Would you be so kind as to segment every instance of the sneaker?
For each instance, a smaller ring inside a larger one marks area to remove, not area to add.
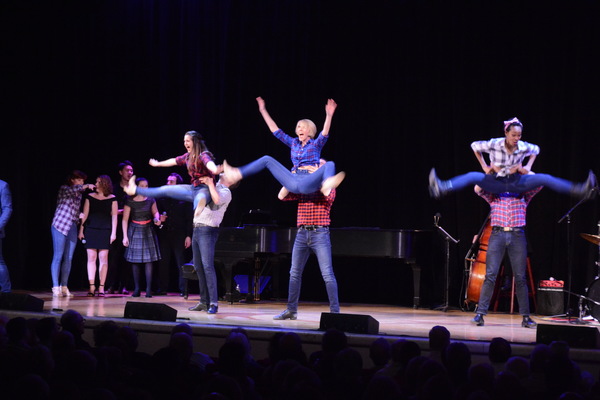
[[[273,317],[274,320],[287,320],[285,319],[296,320],[297,318],[297,312],[293,312],[287,309],[281,313]]]
[[[471,321],[471,323],[477,326],[484,326],[484,319],[482,314],[476,314],[476,315]]]
[[[233,167],[228,164],[226,160],[224,160],[223,164],[223,168],[225,177],[229,184],[230,187],[242,179],[242,176],[240,171],[239,168]]]
[[[124,192],[128,195],[130,196],[134,196],[136,193],[136,187],[137,187],[135,183],[136,176],[134,174],[130,179],[127,185],[123,187]]]
[[[213,304],[211,304],[208,309],[207,313],[210,314],[216,314],[218,311],[218,306]]]
[[[529,317],[531,316],[523,316],[522,325],[522,327],[529,328],[535,328],[537,325],[538,324]]]
[[[429,175],[429,192],[430,196],[436,199],[438,199],[442,197],[441,181],[439,179],[436,174],[435,168],[432,168]]]
[[[59,286],[55,287],[52,287],[52,296],[55,297],[62,297],[61,287]]]
[[[207,306],[209,305],[199,302],[194,306],[187,309],[190,311],[207,311],[209,307]]]
[[[74,296],[69,290],[67,286],[62,286],[61,289],[61,293],[62,297],[72,297]]]
[[[342,171],[333,176],[330,177],[324,180],[321,187],[321,192],[324,196],[328,196],[331,192],[331,190],[337,188],[345,178],[346,173]]]
[[[598,190],[598,186],[597,179],[594,173],[590,170],[588,174],[588,177],[584,185],[584,191],[585,189],[584,198],[587,199],[594,199],[597,194]]]

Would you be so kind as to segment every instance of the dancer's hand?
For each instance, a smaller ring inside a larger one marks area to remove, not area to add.
[[[325,107],[326,113],[326,115],[332,116],[334,113],[337,106],[337,103],[332,99],[328,99],[327,103]]]
[[[151,158],[149,161],[149,165],[155,167],[157,167],[159,163],[159,161],[155,159]]]
[[[265,102],[263,98],[262,100],[262,97],[257,97],[256,100],[258,104],[259,110],[261,112],[265,110],[266,108]]]

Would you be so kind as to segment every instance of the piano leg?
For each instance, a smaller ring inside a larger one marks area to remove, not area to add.
[[[413,308],[415,309],[419,308],[420,304],[420,283],[421,267],[413,260],[408,260],[407,263],[411,265],[413,276]]]

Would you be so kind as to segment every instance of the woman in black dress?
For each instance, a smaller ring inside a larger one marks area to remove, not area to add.
[[[99,297],[105,294],[104,287],[108,266],[108,257],[110,244],[116,239],[118,207],[115,195],[113,193],[113,186],[110,177],[106,175],[100,175],[96,181],[96,192],[88,194],[84,201],[82,222],[79,232],[79,239],[84,240],[87,253],[87,271],[90,288],[87,296],[93,297],[97,291]],[[99,280],[98,290],[96,290],[96,281],[97,261],[99,258],[99,266],[98,270]]]
[[[161,259],[156,232],[152,226],[152,222],[156,225],[161,226],[160,218],[155,200],[139,194],[137,195],[128,197],[123,210],[123,219],[122,223],[123,233],[123,245],[126,247],[125,252],[125,259],[133,265],[133,274],[135,287],[133,297],[140,297],[140,278],[141,266],[144,265],[146,280],[146,293],[145,297],[152,297],[151,292],[152,274],[153,262]],[[148,181],[144,178],[138,178],[135,182],[138,187],[143,188],[148,188]]]

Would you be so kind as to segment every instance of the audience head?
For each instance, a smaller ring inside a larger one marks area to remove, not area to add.
[[[504,363],[511,357],[512,353],[512,348],[510,343],[506,339],[499,337],[494,337],[490,342],[488,351],[488,355],[490,362],[495,363]]]
[[[380,367],[386,365],[390,361],[391,357],[391,346],[388,340],[384,338],[380,337],[372,342],[369,349],[369,356],[373,363],[376,367]]]
[[[429,346],[432,351],[443,351],[447,346],[450,342],[450,338],[451,336],[449,330],[443,326],[437,325],[432,327],[429,333]]]
[[[85,328],[85,320],[81,314],[75,310],[69,308],[61,317],[60,322],[62,329],[71,332],[75,336],[79,336],[83,335]]]

